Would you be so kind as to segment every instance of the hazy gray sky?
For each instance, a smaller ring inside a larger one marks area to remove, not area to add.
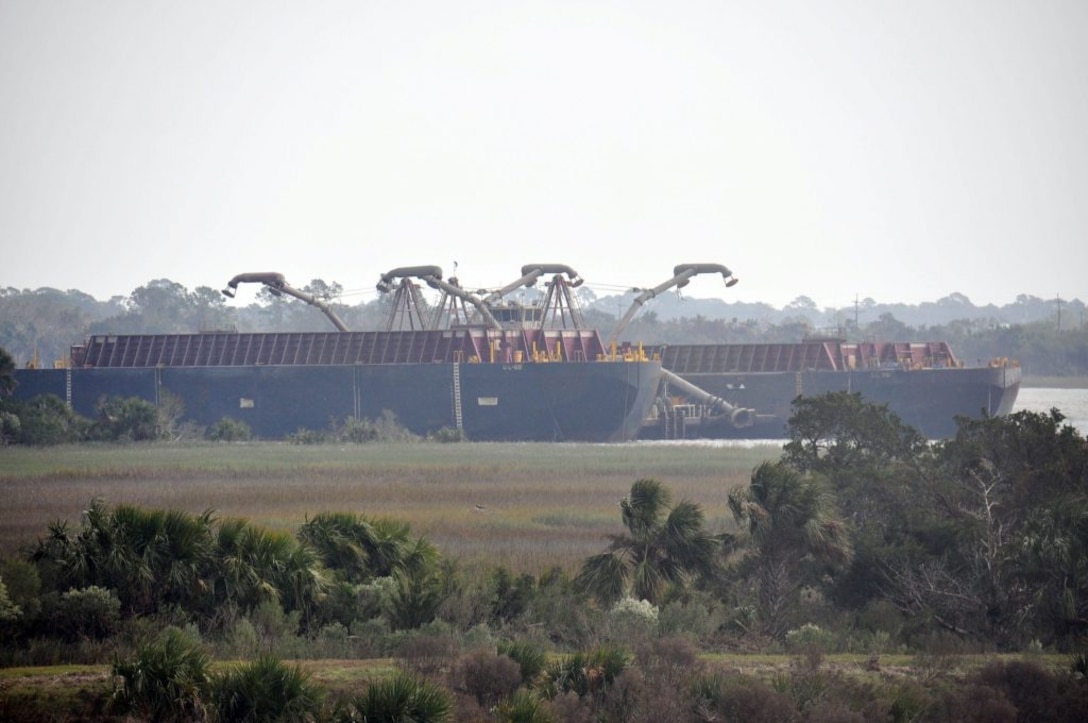
[[[598,293],[664,282],[678,263],[725,263],[742,281],[727,291],[718,276],[696,278],[687,294],[783,305],[804,294],[823,306],[849,305],[855,297],[916,303],[963,292],[976,304],[1012,302],[1018,294],[1088,299],[1088,2],[1043,0],[613,1],[310,1],[0,0],[0,287],[79,289],[105,300],[158,278],[218,288],[240,271],[279,271],[299,287],[318,277],[370,297],[380,274],[400,265],[439,265],[471,287],[493,287],[515,280],[526,263],[572,265]]]

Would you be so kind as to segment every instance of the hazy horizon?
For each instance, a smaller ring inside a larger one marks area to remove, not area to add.
[[[1088,2],[1013,0],[889,3],[854,0],[741,2],[459,2],[192,2],[0,0],[0,239],[6,252],[0,288],[82,290],[100,300],[127,293],[155,278],[217,289],[238,272],[278,271],[298,287],[320,278],[365,299],[383,272],[400,266],[438,265],[473,288],[495,288],[516,279],[524,263],[561,263],[573,267],[599,295],[663,283],[680,263],[724,263],[742,282],[727,290],[718,278],[698,277],[684,291],[690,295],[782,307],[805,295],[822,307],[845,307],[858,298],[917,305],[960,292],[977,306],[1010,304],[1019,296],[1085,298],[1088,257]]]

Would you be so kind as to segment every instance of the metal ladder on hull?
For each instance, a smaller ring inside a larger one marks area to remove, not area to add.
[[[463,420],[460,375],[460,364],[455,362],[453,365],[453,408],[456,427],[459,431],[463,431]]]

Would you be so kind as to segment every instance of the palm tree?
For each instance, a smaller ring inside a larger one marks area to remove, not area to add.
[[[298,538],[316,550],[326,568],[336,573],[340,578],[353,583],[367,582],[375,578],[392,576],[397,573],[414,573],[432,565],[438,557],[437,550],[423,538],[412,539],[410,523],[383,518],[373,520],[348,512],[323,512],[308,520],[300,527]]]
[[[684,500],[670,509],[671,494],[661,482],[651,479],[639,479],[632,486],[630,494],[620,502],[622,520],[628,534],[610,535],[611,543],[605,551],[586,560],[575,582],[580,587],[590,592],[603,603],[610,604],[628,594],[656,604],[671,586],[687,584],[699,576],[713,576],[730,536],[712,534],[705,529],[704,513],[697,504]]]
[[[759,586],[759,610],[766,632],[776,637],[784,634],[788,607],[809,578],[810,562],[823,566],[842,566],[849,562],[852,552],[846,527],[835,511],[832,498],[814,476],[804,476],[780,462],[768,461],[757,467],[747,488],[736,488],[728,495],[728,504],[736,521],[745,528],[754,554],[752,558]]]

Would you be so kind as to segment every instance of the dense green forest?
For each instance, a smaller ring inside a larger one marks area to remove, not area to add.
[[[624,331],[623,338],[646,343],[732,343],[752,341],[792,342],[830,327],[851,339],[883,341],[945,340],[964,363],[1003,357],[1020,362],[1027,377],[1088,376],[1088,336],[1084,304],[1078,300],[1057,303],[1027,296],[1006,307],[977,307],[958,295],[920,306],[880,305],[869,298],[848,309],[821,309],[803,296],[781,310],[762,304],[727,303],[720,300],[684,300],[677,294],[664,294],[650,303]],[[192,290],[167,279],[157,279],[128,294],[101,301],[78,291],[0,289],[0,348],[7,349],[19,367],[32,363],[49,365],[68,356],[70,346],[95,333],[178,333],[218,330],[257,331],[329,331],[329,322],[319,311],[295,299],[274,296],[264,288],[254,291],[254,302],[230,305],[218,289],[202,286]],[[300,288],[327,303],[351,330],[386,329],[392,300],[389,294],[354,304],[345,303],[342,286],[317,279]],[[601,299],[585,288],[577,290],[585,323],[608,334],[634,298],[632,293]],[[526,302],[537,290],[519,292]]]
[[[955,438],[931,445],[885,409],[841,393],[797,401],[782,455],[753,469],[749,483],[721,491],[736,526],[711,533],[701,506],[673,497],[666,480],[636,479],[616,510],[623,527],[571,576],[558,569],[536,575],[493,569],[468,572],[404,523],[336,509],[315,514],[294,531],[272,531],[239,519],[92,501],[80,521],[58,520],[14,557],[0,561],[0,631],[4,665],[109,662],[120,684],[115,703],[145,720],[287,720],[843,720],[1074,720],[1088,698],[1088,443],[1054,411],[964,422]],[[357,693],[328,700],[283,659],[388,657],[398,660],[399,671]],[[915,682],[890,678],[875,687],[827,671],[819,656],[835,652],[864,653],[878,671],[882,654],[926,655],[933,674]],[[706,667],[705,656],[730,651],[793,651],[801,656],[796,668],[770,681]],[[1054,672],[1028,660],[992,664],[969,677],[943,677],[936,672],[954,652],[1064,652],[1065,672]],[[395,706],[434,705],[415,719],[380,710]],[[213,674],[211,659],[248,661]]]

